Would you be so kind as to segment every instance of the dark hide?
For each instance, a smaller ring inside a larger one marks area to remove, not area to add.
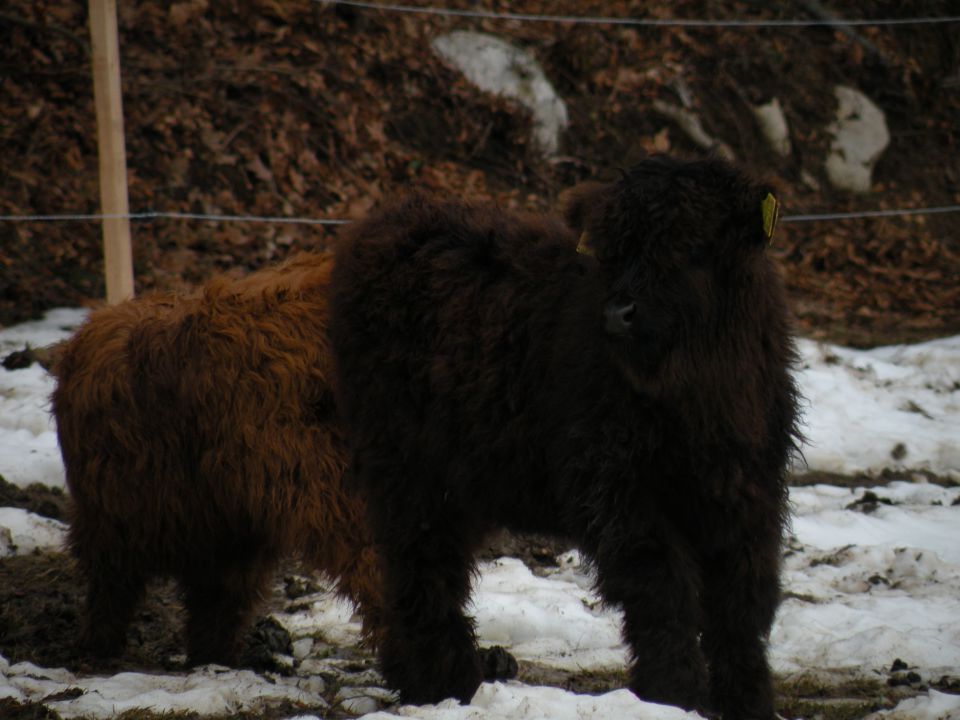
[[[781,544],[787,512],[785,466],[797,443],[797,393],[788,370],[794,359],[782,284],[766,250],[761,204],[767,192],[721,161],[684,162],[654,157],[629,170],[617,183],[576,188],[567,199],[568,226],[557,220],[414,196],[350,228],[338,248],[332,277],[331,338],[338,379],[338,400],[353,450],[353,476],[365,495],[378,549],[384,557],[386,629],[380,655],[384,677],[406,702],[434,702],[449,696],[468,702],[482,678],[472,621],[464,615],[476,549],[486,533],[497,526],[569,536],[595,564],[599,594],[624,612],[624,638],[632,651],[629,686],[642,699],[723,713],[728,718],[773,718],[773,695],[764,645],[778,602]],[[585,230],[596,257],[575,253],[580,229]]]

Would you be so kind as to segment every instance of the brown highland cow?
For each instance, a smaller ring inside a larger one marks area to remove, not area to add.
[[[623,635],[632,652],[629,686],[640,698],[741,718],[774,718],[773,695],[764,644],[778,603],[782,535],[787,514],[785,467],[798,442],[795,387],[789,371],[794,355],[781,281],[765,251],[773,223],[773,197],[722,161],[683,162],[657,156],[642,162],[613,184],[584,186],[571,192],[566,220],[584,236],[577,254],[577,235],[560,221],[415,196],[352,227],[337,249],[331,284],[331,339],[336,363],[338,404],[351,442],[354,480],[363,491],[384,570],[385,629],[381,649],[381,672],[406,702],[432,702],[451,696],[468,702],[482,678],[472,621],[464,615],[476,549],[486,533],[498,526],[565,536],[576,542],[596,567],[598,592],[624,613]]]
[[[259,272],[239,281],[214,280],[195,296],[149,295],[94,312],[65,347],[55,372],[59,380],[52,400],[73,508],[68,541],[88,582],[82,645],[91,655],[110,656],[122,651],[127,627],[147,580],[156,575],[176,577],[183,590],[188,617],[186,632],[190,663],[234,661],[240,634],[265,591],[281,556],[297,554],[335,580],[339,592],[359,605],[367,633],[376,635],[380,614],[378,567],[359,501],[345,493],[340,484],[347,456],[334,405],[327,340],[327,291],[330,262],[324,255],[304,255],[278,268]]]

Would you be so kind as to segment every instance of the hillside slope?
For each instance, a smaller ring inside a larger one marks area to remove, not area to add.
[[[645,28],[467,19],[381,12],[300,0],[182,1],[130,0],[119,5],[131,209],[349,219],[412,183],[472,198],[495,198],[504,205],[549,209],[559,191],[584,178],[608,176],[646,151],[703,154],[673,122],[653,110],[654,101],[687,102],[713,136],[727,143],[746,166],[776,183],[785,214],[960,204],[960,31],[956,25],[836,28]],[[960,332],[960,213],[942,215],[782,224],[774,244],[784,266],[802,332],[860,346]],[[0,157],[0,215],[98,211],[96,140],[86,12],[83,0],[9,0],[0,14]],[[157,221],[134,223],[137,289],[184,287],[220,271],[246,272],[301,248],[323,246],[335,231],[314,226]],[[99,226],[89,222],[0,224],[0,325],[22,320],[52,306],[91,303],[102,296]],[[537,57],[569,107],[571,121],[559,158],[541,160],[529,143],[530,118],[519,106],[483,94],[429,52],[430,38],[453,29],[486,30],[526,48]],[[856,197],[829,189],[823,168],[838,83],[860,88],[885,110],[892,140],[876,169],[873,193]],[[444,0],[450,7],[493,8],[502,12],[698,18],[811,18],[809,2],[628,2],[624,0]],[[782,161],[762,142],[749,106],[778,97],[790,124],[793,155]],[[950,14],[950,0],[898,4],[872,0],[840,8],[852,18]]]

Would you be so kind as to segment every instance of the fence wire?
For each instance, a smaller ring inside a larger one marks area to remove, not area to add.
[[[321,219],[304,217],[215,214],[180,212],[147,211],[121,214],[81,213],[16,215],[0,215],[0,222],[52,222],[97,221],[116,219],[125,219],[137,221],[167,219],[190,221],[271,223],[278,224],[339,225],[352,222],[348,220],[334,219]]]
[[[584,16],[544,15],[458,9],[430,6],[417,6],[388,3],[367,2],[360,0],[313,0],[324,5],[338,5],[378,11],[482,19],[571,24],[612,25],[662,27],[715,28],[792,28],[834,26],[894,26],[939,24],[960,22],[960,16],[927,16],[906,18],[826,19],[762,19],[752,20],[744,19],[722,20],[666,18],[627,18]]]
[[[352,223],[350,219],[327,219],[304,217],[243,215],[148,211],[121,214],[79,213],[19,215],[0,215],[0,222],[15,223],[44,222],[96,222],[113,219],[126,219],[134,221],[151,221],[165,219],[185,221],[294,224],[336,226]],[[919,208],[907,208],[786,215],[779,216],[780,222],[811,222],[942,214],[960,212],[960,204]]]
[[[545,15],[458,9],[435,6],[418,6],[390,3],[369,2],[362,0],[313,0],[319,4],[334,6],[338,5],[377,11],[483,19],[574,24],[708,28],[794,28],[829,26],[894,26],[960,23],[960,16],[924,16],[907,18],[779,19],[738,19],[728,20],[661,18],[626,18],[587,16]],[[120,214],[83,213],[0,215],[0,222],[11,223],[46,222],[96,222],[112,219],[125,219],[133,221],[152,221],[164,219],[184,221],[290,224],[333,226],[348,224],[351,220],[302,217],[245,215],[155,211]],[[930,207],[786,215],[780,217],[781,222],[810,222],[941,214],[960,212],[960,204]]]

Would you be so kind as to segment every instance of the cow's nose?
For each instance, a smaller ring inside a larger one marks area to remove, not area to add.
[[[626,334],[630,332],[631,325],[636,313],[636,302],[626,302],[617,300],[608,302],[604,309],[605,330],[608,334],[615,335],[619,335]]]

